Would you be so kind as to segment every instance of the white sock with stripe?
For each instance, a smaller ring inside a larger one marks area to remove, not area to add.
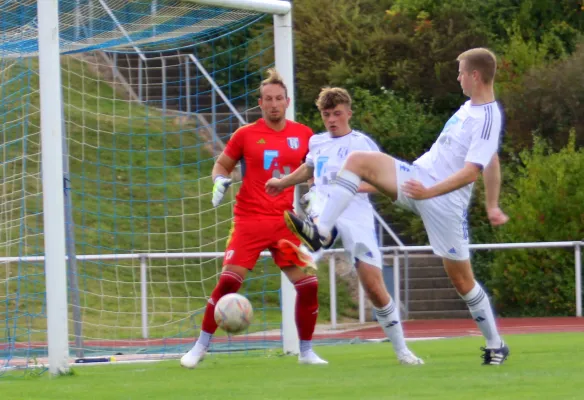
[[[500,348],[503,342],[498,332],[494,316],[489,299],[486,293],[479,284],[475,280],[475,286],[465,295],[461,295],[462,299],[465,300],[473,318],[485,338],[487,343],[486,347],[490,349],[496,349]]]
[[[319,233],[323,236],[329,236],[331,231],[334,226],[336,221],[350,203],[356,193],[362,179],[354,173],[345,169],[341,170],[335,179],[334,184],[330,186],[329,196],[325,202],[323,209],[318,221],[317,225]]]
[[[390,298],[389,304],[381,308],[375,308],[376,317],[379,323],[392,344],[396,353],[398,356],[405,351],[407,347],[404,336],[403,329],[400,319],[398,310],[394,301]]]

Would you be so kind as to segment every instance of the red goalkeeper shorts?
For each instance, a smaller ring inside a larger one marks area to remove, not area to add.
[[[299,239],[288,229],[282,216],[281,218],[267,219],[256,218],[252,219],[248,219],[236,218],[232,226],[225,253],[223,265],[237,265],[252,270],[254,267],[262,251],[269,250],[277,266],[281,268],[288,267],[293,265],[278,248],[277,244],[279,240],[286,239],[298,246],[300,245]]]

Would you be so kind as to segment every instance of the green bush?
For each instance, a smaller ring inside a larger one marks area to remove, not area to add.
[[[578,241],[584,239],[584,149],[576,150],[573,130],[568,145],[557,152],[552,152],[542,139],[536,139],[532,150],[524,150],[519,156],[520,166],[512,178],[513,188],[503,195],[501,203],[512,219],[494,233],[495,239],[500,242]],[[498,311],[503,315],[573,315],[575,305],[574,282],[574,250],[545,249],[541,250],[502,250],[493,252],[493,263],[487,283],[495,298]]]
[[[386,7],[375,0],[336,0],[333,6],[329,0],[300,0],[294,2],[295,71],[297,90],[297,106],[300,113],[313,112],[314,102],[322,86],[342,86],[348,89],[355,87],[377,88],[381,86],[380,79],[392,57],[380,44],[388,33],[383,23]],[[322,17],[326,12],[326,18]]]
[[[567,144],[570,129],[574,128],[576,136],[576,146],[584,146],[584,114],[581,109],[584,102],[584,76],[581,69],[584,64],[584,43],[572,55],[562,60],[532,69],[513,85],[512,90],[507,90],[502,93],[502,99],[507,115],[507,129],[509,133],[508,138],[514,149],[529,147],[532,142],[532,132],[536,131],[540,136],[552,143],[554,148],[559,149]]]

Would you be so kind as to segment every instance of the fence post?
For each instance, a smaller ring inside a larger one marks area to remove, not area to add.
[[[365,322],[365,294],[363,286],[360,280],[359,281],[358,291],[359,303],[359,320],[360,324],[364,324]]]
[[[394,272],[394,294],[393,298],[396,306],[396,310],[400,311],[401,307],[400,292],[400,270],[399,253],[396,249],[394,252],[394,259],[393,263],[394,267],[393,274]]]
[[[336,287],[336,269],[335,258],[334,254],[330,254],[329,261],[329,270],[330,292],[330,307],[331,321],[332,329],[336,329],[337,325],[337,311],[336,302],[337,298]]]
[[[576,293],[576,317],[582,317],[582,279],[581,256],[581,243],[575,243],[575,287]]]
[[[147,259],[146,255],[140,255],[140,263],[141,303],[141,312],[142,332],[142,336],[144,339],[148,339],[148,314],[147,291]]]

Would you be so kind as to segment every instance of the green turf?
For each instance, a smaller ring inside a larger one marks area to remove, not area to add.
[[[330,361],[328,366],[315,366],[298,365],[294,357],[226,355],[212,355],[195,370],[180,369],[177,361],[143,364],[121,365],[107,365],[75,368],[73,376],[50,379],[47,375],[38,378],[13,378],[6,376],[0,380],[0,392],[5,399],[199,399],[425,399],[583,399],[582,372],[584,368],[584,336],[580,333],[537,335],[514,335],[505,337],[511,348],[511,355],[507,363],[500,367],[480,366],[479,349],[484,339],[476,337],[411,343],[411,348],[427,362],[425,366],[400,366],[395,359],[390,344],[386,343],[317,347],[318,354]]]

